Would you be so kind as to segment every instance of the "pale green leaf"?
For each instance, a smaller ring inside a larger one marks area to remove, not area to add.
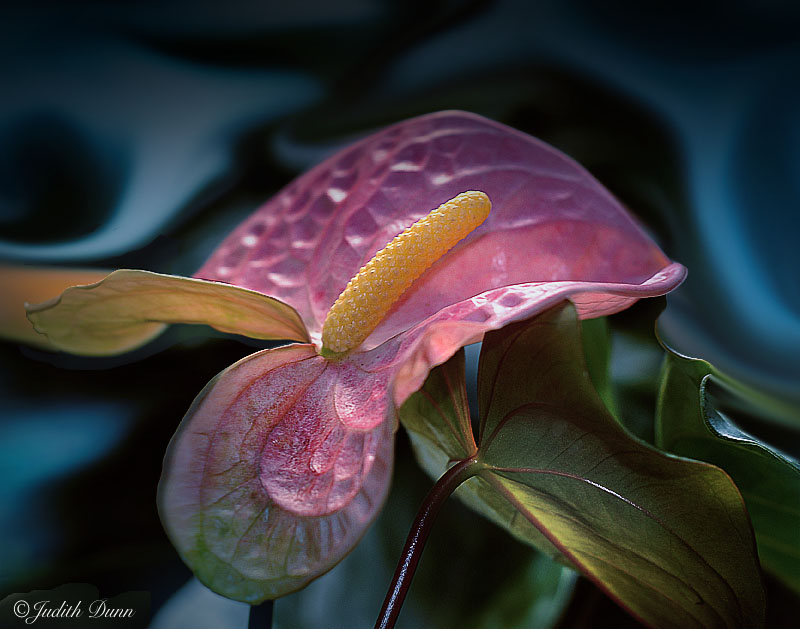
[[[45,335],[53,347],[79,355],[112,355],[131,350],[147,342],[159,334],[167,323],[205,324],[221,331],[259,339],[308,341],[308,335],[299,316],[293,308],[278,300],[260,293],[224,283],[160,274],[138,270],[117,270],[93,285],[68,287],[60,296],[43,303],[26,306],[29,318],[37,332]]]

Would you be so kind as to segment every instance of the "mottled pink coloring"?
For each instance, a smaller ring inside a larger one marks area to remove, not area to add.
[[[198,272],[197,277],[228,282],[276,297],[298,310],[313,344],[296,344],[251,355],[222,373],[199,396],[171,444],[160,491],[161,514],[172,541],[201,580],[219,593],[252,603],[293,591],[330,568],[352,548],[375,516],[388,490],[397,407],[422,385],[431,368],[452,356],[460,347],[480,340],[485,332],[531,316],[564,299],[572,299],[582,317],[596,317],[623,310],[639,298],[665,294],[684,280],[685,268],[669,261],[601,184],[568,157],[528,135],[473,114],[444,111],[399,123],[348,147],[293,182],[236,228]],[[437,206],[467,189],[487,192],[494,207],[484,223],[430,267],[392,307],[387,316],[359,347],[335,362],[318,355],[322,325],[329,308],[359,268],[398,233]]]

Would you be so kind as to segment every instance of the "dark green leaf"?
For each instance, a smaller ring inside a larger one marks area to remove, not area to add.
[[[607,408],[616,416],[616,401],[613,389],[610,370],[611,352],[611,337],[607,317],[594,318],[581,321],[581,335],[587,368],[591,381]]]
[[[729,416],[720,410],[719,395],[738,397],[738,407],[745,405],[750,392],[732,382],[706,361],[683,357],[669,351],[663,371],[657,418],[657,443],[672,452],[718,465],[732,477],[741,491],[753,522],[759,554],[764,567],[796,590],[800,592],[800,465],[794,460],[739,429]]]
[[[422,389],[413,394],[401,407],[400,418],[408,432],[418,460],[422,468],[436,479],[448,468],[451,461],[466,459],[475,455],[477,451],[470,422],[464,377],[465,363],[464,350],[460,349],[450,360],[431,371]]]
[[[726,474],[715,467],[667,456],[629,436],[607,412],[586,374],[574,308],[563,304],[535,318],[486,335],[479,373],[479,392],[482,415],[479,459],[488,466],[479,474],[519,509],[521,514],[540,529],[579,568],[634,614],[654,626],[747,627],[762,625],[764,616],[763,590],[750,524],[739,493]]]
[[[499,590],[491,600],[483,607],[484,611],[475,621],[476,627],[498,629],[504,629],[510,627],[534,627],[542,629],[556,626],[573,593],[578,575],[568,567],[552,561],[543,555],[537,553],[524,569],[517,574],[508,576],[513,585]]]
[[[484,467],[456,493],[470,504],[523,539],[550,552],[557,548],[564,556],[637,617],[654,626],[755,627],[764,623],[764,594],[751,526],[739,492],[726,474],[714,466],[668,456],[630,436],[607,411],[587,374],[575,311],[571,305],[560,305],[528,321],[514,324],[485,336],[479,374],[479,389],[482,417],[477,458]],[[422,391],[441,406],[467,406],[450,392],[459,386],[443,387],[441,378]],[[440,447],[439,463],[461,456],[448,444],[453,437],[428,439],[428,450]],[[441,414],[427,417],[438,428],[426,428],[428,435],[446,432]],[[420,425],[420,417],[411,423],[402,411],[403,423]],[[442,368],[457,370],[457,364]]]
[[[399,410],[399,418],[409,434],[416,457],[422,468],[434,479],[440,477],[453,462],[476,455],[477,451],[470,422],[464,378],[464,353],[462,349],[448,361],[432,370],[423,387],[409,398]],[[524,518],[519,517],[513,505],[494,490],[482,478],[472,477],[455,490],[455,496],[497,524],[506,528],[519,539],[535,546],[552,558],[560,558],[560,553],[539,530]]]

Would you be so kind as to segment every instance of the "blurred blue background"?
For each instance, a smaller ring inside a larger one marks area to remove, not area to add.
[[[346,143],[400,119],[449,107],[474,111],[536,135],[580,161],[636,214],[669,256],[690,268],[688,281],[670,297],[659,327],[666,341],[682,353],[707,359],[721,369],[796,410],[800,399],[800,6],[787,2],[664,3],[497,0],[360,1],[208,2],[157,1],[4,3],[0,19],[0,263],[137,269],[190,275],[231,228],[292,178]],[[59,356],[8,342],[0,344],[0,595],[79,580],[94,583],[108,596],[134,588],[151,591],[154,612],[164,608],[160,626],[190,626],[175,600],[216,602],[191,587],[172,597],[191,577],[163,535],[155,509],[155,493],[165,446],[192,399],[212,376],[259,345],[206,330],[177,326],[151,346],[115,360]],[[373,622],[405,532],[429,482],[415,466],[401,436],[396,486],[385,514],[347,563],[304,593],[281,601],[275,609],[279,626],[359,626]],[[449,623],[478,619],[499,593],[505,580],[528,571],[530,553],[457,504],[447,509],[441,529],[461,527],[468,552],[434,536],[403,622]],[[800,452],[797,427],[784,417],[754,417],[748,427],[788,452]],[[622,379],[658,374],[652,351],[631,349],[615,367]],[[467,575],[496,576],[497,589],[437,582],[436,556]],[[583,581],[578,586],[596,610],[635,627]],[[571,611],[561,626],[580,626],[587,619]],[[242,614],[223,602],[219,614]],[[330,617],[345,598],[349,611]],[[426,598],[426,584],[440,591]],[[442,611],[442,599],[457,611]]]

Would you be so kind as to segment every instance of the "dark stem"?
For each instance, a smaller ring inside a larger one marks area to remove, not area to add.
[[[273,600],[269,600],[257,605],[251,605],[249,613],[248,629],[271,629],[272,625],[272,621],[274,602]]]
[[[398,565],[394,575],[375,626],[376,629],[392,629],[395,625],[403,603],[411,584],[415,571],[436,516],[447,498],[459,485],[475,473],[476,459],[471,458],[460,461],[439,478],[425,498],[409,533]]]

